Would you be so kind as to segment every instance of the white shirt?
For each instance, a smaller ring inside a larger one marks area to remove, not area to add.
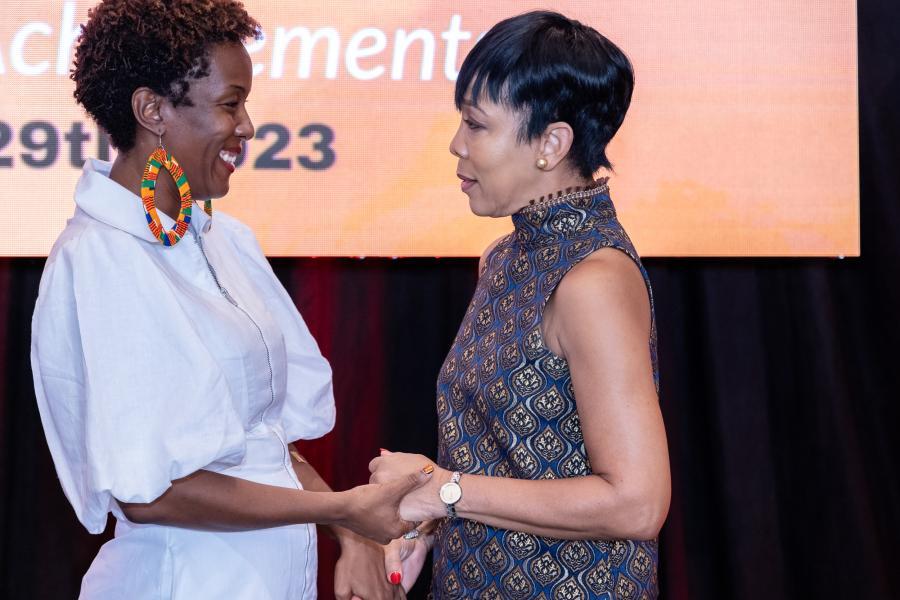
[[[241,532],[217,533],[128,522],[116,501],[147,503],[162,495],[174,480],[203,469],[270,485],[301,489],[286,448],[289,441],[320,437],[333,427],[335,414],[330,368],[285,290],[275,277],[252,232],[238,221],[218,211],[211,220],[195,203],[190,231],[174,247],[164,247],[149,231],[139,197],[108,178],[111,164],[89,159],[75,191],[76,211],[52,249],[43,273],[33,321],[31,358],[37,399],[44,429],[61,484],[81,523],[93,534],[104,531],[109,510],[118,519],[115,538],[103,546],[84,579],[80,597],[93,599],[226,598],[269,599],[316,598],[316,531],[310,524]],[[170,229],[174,222],[160,212],[164,228]]]

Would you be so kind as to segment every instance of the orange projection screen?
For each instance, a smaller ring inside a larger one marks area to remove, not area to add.
[[[644,256],[838,256],[859,254],[859,198],[856,5],[851,0],[661,0],[657,2],[558,0],[553,7],[598,29],[625,50],[635,66],[636,86],[632,107],[609,153],[616,167],[610,185],[621,219]],[[531,2],[261,1],[247,1],[248,10],[263,24],[265,39],[248,45],[254,64],[254,87],[248,108],[257,130],[232,181],[230,194],[215,205],[252,225],[268,255],[327,256],[473,256],[511,227],[509,220],[473,217],[459,187],[448,145],[459,120],[451,100],[457,69],[479,35],[500,19],[547,4]],[[67,77],[77,30],[93,2],[56,1],[8,4],[0,28],[0,255],[45,255],[75,207],[71,196],[85,156],[112,157],[105,139],[72,98],[73,84]]]

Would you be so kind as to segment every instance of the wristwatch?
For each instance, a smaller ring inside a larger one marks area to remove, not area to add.
[[[461,472],[456,471],[451,474],[450,481],[442,485],[439,491],[439,496],[446,506],[447,516],[452,519],[457,518],[455,506],[462,496],[462,490],[460,484]]]

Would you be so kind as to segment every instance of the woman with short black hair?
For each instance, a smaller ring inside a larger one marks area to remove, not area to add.
[[[611,167],[605,149],[623,121],[632,95],[633,73],[626,55],[593,28],[553,12],[532,12],[499,22],[477,43],[462,65],[454,98],[462,120],[449,148],[458,161],[457,174],[475,215],[512,218],[513,231],[490,245],[482,257],[477,289],[437,381],[439,447],[435,477],[401,502],[401,516],[427,523],[386,549],[387,574],[410,588],[430,547],[434,548],[433,594],[435,598],[650,598],[658,596],[656,538],[670,506],[670,476],[665,433],[659,405],[655,323],[649,281],[633,246],[616,217],[606,178],[592,179],[598,169]],[[412,473],[425,458],[419,455],[386,452],[371,462],[372,482],[383,482]]]

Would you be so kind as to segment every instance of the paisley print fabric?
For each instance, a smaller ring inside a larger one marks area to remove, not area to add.
[[[639,267],[649,288],[649,280],[629,239],[619,223],[605,186],[600,186],[594,196],[530,207],[512,216],[515,231],[500,241],[487,257],[472,300],[438,378],[436,399],[439,422],[439,464],[445,468],[472,474],[529,479],[545,479],[586,476],[592,472],[583,440],[568,363],[545,347],[541,332],[542,309],[560,280],[573,266],[598,249],[610,247],[624,251]],[[471,520],[445,520],[436,532],[432,593],[435,599],[481,598],[528,599],[536,598],[572,600],[590,598],[644,599],[657,597],[657,543],[622,540],[559,540],[490,527]],[[654,380],[658,383],[655,319],[648,342]]]

